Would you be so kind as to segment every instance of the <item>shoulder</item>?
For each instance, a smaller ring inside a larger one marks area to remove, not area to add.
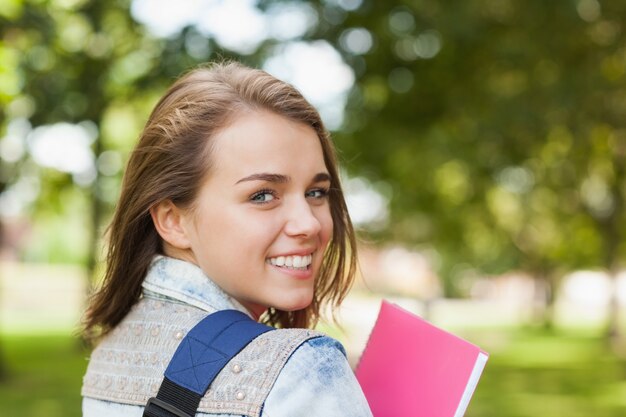
[[[317,337],[311,338],[301,346],[306,350],[310,349],[317,352],[327,351],[338,352],[345,358],[347,356],[346,351],[343,345],[337,340],[328,336],[322,334],[318,334]]]
[[[306,378],[310,381],[321,379],[326,381],[336,378],[349,378],[354,376],[348,364],[346,351],[340,342],[319,332],[300,329],[281,329],[273,332],[273,337],[280,339],[284,338],[282,352],[287,354],[278,377],[284,380]]]
[[[350,416],[354,417],[371,416],[366,400],[347,360],[345,350],[339,341],[326,336],[321,336],[309,339],[300,345],[293,353],[284,366],[273,387],[265,403],[263,415],[275,417],[282,416],[322,416],[329,417]]]
[[[343,369],[347,366],[347,361],[346,352],[342,344],[337,340],[327,336],[319,336],[307,340],[297,348],[285,366],[298,367],[319,371],[329,371],[325,368],[331,367],[336,370]]]

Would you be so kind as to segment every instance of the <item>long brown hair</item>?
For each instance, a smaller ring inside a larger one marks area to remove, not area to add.
[[[242,110],[268,110],[292,120],[311,126],[318,135],[323,151],[326,167],[331,177],[329,197],[331,215],[333,220],[333,232],[316,284],[312,303],[305,309],[292,312],[270,309],[263,318],[266,323],[279,327],[311,327],[317,323],[322,309],[327,305],[335,309],[347,294],[354,278],[356,266],[356,251],[355,236],[340,184],[334,147],[318,113],[294,87],[262,71],[231,62],[214,64],[193,70],[174,83],[156,105],[129,160],[123,180],[120,198],[108,230],[109,236],[106,269],[102,286],[92,297],[85,318],[85,328],[88,334],[105,334],[118,324],[140,297],[142,281],[154,256],[163,253],[162,242],[155,228],[149,211],[151,207],[167,199],[182,207],[192,205],[200,185],[210,170],[211,138],[235,119]]]

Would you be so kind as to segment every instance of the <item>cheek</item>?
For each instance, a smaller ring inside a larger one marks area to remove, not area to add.
[[[232,207],[227,213],[223,213],[213,222],[214,226],[212,236],[214,240],[217,239],[221,246],[239,257],[243,254],[252,255],[257,255],[261,252],[264,257],[267,249],[277,237],[281,230],[282,224],[277,216],[263,216],[253,211],[241,210]],[[223,252],[227,250],[222,248],[218,249]]]
[[[214,258],[219,258],[229,253],[228,249],[239,239],[236,239],[242,228],[238,226],[229,209],[220,210],[216,210],[211,207],[202,206],[197,212],[194,218],[193,231],[195,247],[193,248],[195,252],[201,253],[203,257]]]

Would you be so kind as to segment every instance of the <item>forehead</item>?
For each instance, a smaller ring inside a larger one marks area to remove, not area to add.
[[[213,167],[211,177],[218,176],[222,178],[244,176],[257,172],[267,172],[295,176],[311,176],[321,172],[327,172],[324,160],[323,150],[318,136],[314,129],[307,125],[267,111],[254,111],[245,113],[235,118],[233,122],[215,135],[212,139],[212,163]]]

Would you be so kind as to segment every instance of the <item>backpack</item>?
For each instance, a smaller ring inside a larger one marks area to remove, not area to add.
[[[207,316],[193,327],[182,340],[165,371],[163,381],[156,396],[149,399],[143,412],[143,417],[192,417],[196,414],[200,401],[217,375],[228,363],[235,356],[254,339],[262,334],[276,329],[254,321],[248,315],[236,310],[221,310]]]

